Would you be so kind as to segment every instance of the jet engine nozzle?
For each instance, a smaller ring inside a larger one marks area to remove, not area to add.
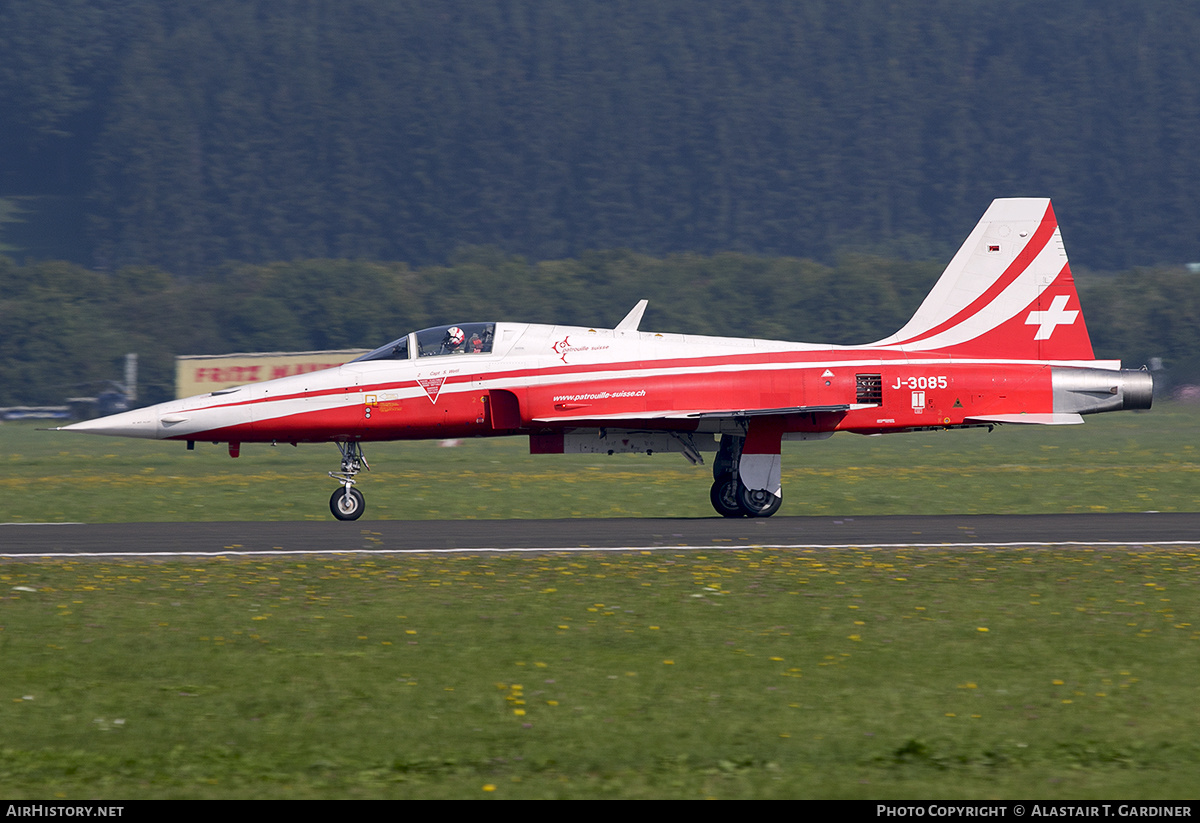
[[[1125,369],[1119,370],[1076,368],[1052,368],[1052,381],[1054,412],[1085,414],[1119,410],[1150,409],[1153,397],[1153,379],[1149,371]]]
[[[1120,374],[1124,382],[1124,404],[1122,408],[1128,410],[1140,410],[1151,409],[1154,385],[1151,371],[1144,370],[1121,370]]]

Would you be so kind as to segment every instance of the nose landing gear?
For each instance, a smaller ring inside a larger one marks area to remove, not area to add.
[[[341,470],[337,472],[328,472],[330,476],[341,483],[342,487],[334,492],[330,499],[330,509],[335,518],[344,521],[357,520],[365,510],[365,499],[362,493],[352,487],[356,482],[355,476],[363,469],[370,469],[359,442],[336,442],[342,456]]]

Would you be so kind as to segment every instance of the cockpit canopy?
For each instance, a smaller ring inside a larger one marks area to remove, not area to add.
[[[414,357],[473,354],[486,354],[492,351],[496,323],[461,323],[430,328],[405,335],[352,361],[357,362],[376,360],[407,360]]]

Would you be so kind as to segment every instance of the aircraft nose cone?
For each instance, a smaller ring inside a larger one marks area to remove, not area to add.
[[[159,431],[159,414],[153,407],[134,410],[96,419],[83,421],[59,428],[59,430],[104,435],[156,439]]]

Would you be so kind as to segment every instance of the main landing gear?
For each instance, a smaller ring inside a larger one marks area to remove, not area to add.
[[[710,490],[710,500],[715,510],[724,517],[769,517],[778,511],[783,499],[768,489],[748,489],[739,478],[739,470],[745,438],[723,434],[713,468],[714,482]]]
[[[370,469],[359,442],[336,442],[342,456],[340,472],[329,472],[330,476],[341,483],[342,487],[335,491],[330,499],[330,509],[335,518],[344,521],[357,520],[365,511],[365,500],[363,494],[353,487],[356,482],[355,477],[362,469]]]

